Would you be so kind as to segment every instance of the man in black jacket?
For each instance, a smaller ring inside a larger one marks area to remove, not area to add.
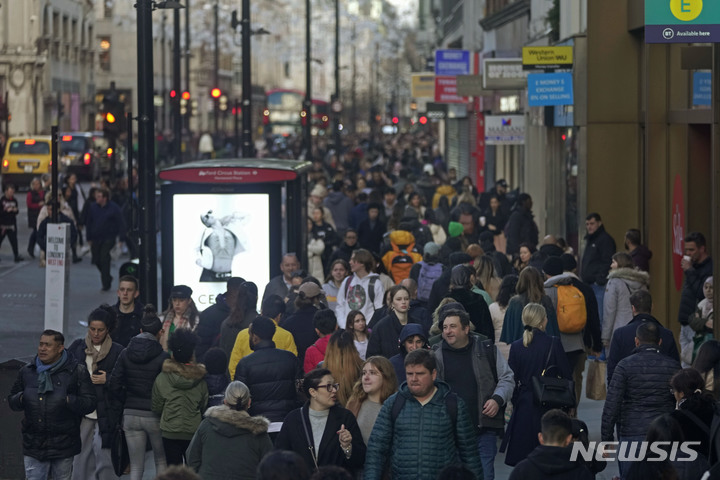
[[[516,207],[511,214],[505,227],[505,232],[507,239],[506,253],[510,255],[518,254],[521,243],[526,243],[535,246],[539,243],[539,234],[537,225],[534,220],[532,212],[533,201],[530,195],[526,193],[523,193],[518,196]]]
[[[596,476],[590,472],[584,462],[571,461],[572,419],[565,413],[558,409],[548,410],[542,417],[539,438],[540,445],[535,448],[526,459],[520,462],[514,469],[509,478],[510,480],[531,479],[540,478],[558,480],[592,480]]]
[[[703,285],[706,279],[713,274],[713,262],[707,251],[706,239],[701,232],[691,232],[684,239],[684,256],[681,262],[681,267],[686,275],[681,294],[681,300],[678,315],[678,320],[681,326],[680,337],[681,347],[688,344],[692,345],[692,339],[695,333],[688,324],[689,317],[695,312],[698,302],[704,299]]]
[[[600,215],[594,212],[587,215],[586,220],[586,225],[587,235],[584,237],[586,242],[581,264],[580,275],[582,281],[591,286],[597,300],[599,314],[601,326],[603,321],[603,302],[606,282],[612,261],[612,256],[616,251],[616,244],[613,238],[606,232]]]
[[[662,326],[659,321],[651,315],[652,299],[650,292],[641,289],[633,293],[630,298],[633,319],[625,326],[617,329],[613,334],[607,361],[607,384],[611,381],[615,368],[621,360],[631,355],[635,348],[635,333],[639,325],[648,322],[656,324],[660,332],[660,337],[662,341],[659,346],[660,352],[679,362],[679,355],[672,331]]]
[[[51,475],[54,480],[71,480],[73,457],[81,451],[80,425],[83,416],[94,411],[97,403],[95,391],[84,363],[80,363],[65,350],[63,333],[52,330],[44,330],[41,336],[35,361],[23,367],[19,372],[8,399],[9,407],[15,411],[24,411],[25,417],[22,423],[24,461],[27,479],[46,479]]]
[[[264,316],[257,316],[249,327],[249,342],[253,353],[243,358],[238,362],[234,380],[239,380],[246,384],[250,390],[252,402],[249,412],[252,416],[261,415],[268,418],[271,422],[281,422],[290,411],[298,407],[295,381],[301,374],[299,363],[297,357],[288,351],[277,349],[272,339],[276,329],[276,325],[272,319]]]
[[[609,385],[602,415],[601,434],[602,441],[614,441],[614,429],[617,424],[619,446],[618,451],[634,448],[630,445],[622,445],[622,443],[644,441],[650,424],[658,416],[674,411],[675,399],[669,388],[670,379],[681,368],[679,362],[661,353],[659,347],[662,342],[659,326],[653,322],[645,322],[637,326],[635,341],[636,347],[633,354],[619,362]],[[621,478],[625,478],[630,463],[619,461]]]
[[[118,303],[113,307],[117,315],[117,322],[116,326],[110,334],[113,341],[126,348],[131,338],[139,334],[141,330],[141,324],[143,313],[144,305],[137,300],[139,293],[139,284],[136,277],[129,275],[125,275],[119,278],[119,284],[117,292],[118,298]]]

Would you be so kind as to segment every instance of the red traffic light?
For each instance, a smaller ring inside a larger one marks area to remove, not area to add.
[[[177,94],[176,90],[171,90],[169,94],[170,96],[170,98],[174,98],[178,95]]]
[[[399,122],[399,118],[396,116],[392,118],[392,123],[394,124],[398,124]]]
[[[181,97],[184,100],[189,100],[191,97],[190,92],[186,91],[183,91]]]
[[[220,88],[216,87],[211,89],[210,94],[212,98],[217,99],[221,97],[222,96],[222,92]]]
[[[427,118],[426,116],[421,116],[419,119],[419,123],[423,125],[427,124],[428,119]]]

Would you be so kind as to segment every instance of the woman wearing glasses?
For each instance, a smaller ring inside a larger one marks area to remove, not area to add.
[[[287,415],[275,443],[275,449],[291,450],[302,456],[311,471],[315,471],[318,467],[326,465],[337,465],[352,471],[359,469],[364,465],[366,449],[356,419],[352,413],[337,404],[337,393],[339,386],[328,369],[315,369],[305,375],[303,381],[303,389],[309,400],[303,407],[292,411]]]

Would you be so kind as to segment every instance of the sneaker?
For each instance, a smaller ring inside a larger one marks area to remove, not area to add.
[[[18,263],[24,260],[24,258],[23,257],[18,255],[19,256],[15,256],[14,261],[16,263]]]

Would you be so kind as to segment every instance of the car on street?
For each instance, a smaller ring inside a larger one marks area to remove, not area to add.
[[[1,162],[0,173],[2,177],[2,186],[12,182],[18,189],[28,189],[31,179],[45,173],[49,173],[51,168],[51,136],[33,136],[31,137],[10,137],[7,142],[4,155]]]

